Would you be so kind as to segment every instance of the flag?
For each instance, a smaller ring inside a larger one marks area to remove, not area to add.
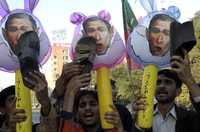
[[[128,4],[128,0],[122,0],[122,7],[123,19],[124,31],[125,43],[127,44],[128,37],[130,33],[131,33],[133,29],[138,23],[136,18],[133,12],[129,3]],[[136,63],[127,55],[126,57],[128,65],[128,68],[131,69],[136,69],[140,68],[140,65]]]

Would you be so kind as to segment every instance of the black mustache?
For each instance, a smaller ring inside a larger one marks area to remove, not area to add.
[[[168,94],[168,91],[163,88],[159,88],[161,89],[157,90],[157,93],[160,94],[165,93],[163,94]]]

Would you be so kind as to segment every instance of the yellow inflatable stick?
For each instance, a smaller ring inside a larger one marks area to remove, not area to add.
[[[158,70],[156,66],[152,64],[148,64],[144,69],[143,79],[142,82],[141,95],[146,97],[146,101],[147,105],[146,109],[143,111],[139,111],[138,114],[137,118],[137,122],[136,122],[139,127],[144,128],[148,128],[152,127],[153,117],[153,113],[154,97],[156,88],[157,76],[157,72]]]
[[[17,96],[16,108],[20,109],[24,109],[26,113],[26,115],[27,117],[25,121],[21,123],[17,123],[16,130],[18,132],[32,132],[32,112],[31,97],[29,88],[28,88],[25,86],[24,86],[20,70],[17,70],[16,73],[16,83],[15,81],[16,89],[16,98]]]
[[[112,107],[111,109],[110,105],[113,105],[112,96],[112,91],[110,81],[110,72],[108,68],[106,67],[102,67],[98,69],[97,70],[97,84],[98,96],[100,111],[100,116],[102,128],[106,129],[110,129],[114,127],[113,125],[106,122],[104,118],[105,112],[112,111]]]
[[[196,32],[194,32],[196,39],[198,47],[199,49],[200,47],[200,38],[199,40],[200,36],[200,31],[199,33],[200,29],[200,23],[199,25],[200,21],[200,12],[198,12],[198,14],[197,12],[193,18],[193,23],[194,31]],[[195,48],[196,48],[196,47],[195,46]],[[198,61],[198,60],[197,59],[197,61]]]

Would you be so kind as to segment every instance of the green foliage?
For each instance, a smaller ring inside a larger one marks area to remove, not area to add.
[[[197,44],[192,50],[189,55],[191,64],[192,73],[194,77],[197,82],[200,82],[200,11],[197,11],[195,14],[194,19],[193,17],[193,22],[195,33],[196,38],[197,42]]]
[[[118,101],[127,103],[128,102],[132,100],[136,96],[134,96],[138,91],[141,86],[142,76],[142,70],[135,70],[129,71],[126,64],[122,64],[113,70],[112,71],[112,77],[115,81],[116,79],[117,85],[116,83],[118,90]]]
[[[194,29],[197,42],[197,48],[199,48],[200,50],[200,11],[198,11],[194,14],[196,15],[192,18],[193,22]]]

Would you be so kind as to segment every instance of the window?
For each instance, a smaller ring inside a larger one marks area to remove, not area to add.
[[[59,76],[58,72],[56,75],[56,78],[60,77]]]
[[[68,60],[68,56],[63,56],[63,60]]]

